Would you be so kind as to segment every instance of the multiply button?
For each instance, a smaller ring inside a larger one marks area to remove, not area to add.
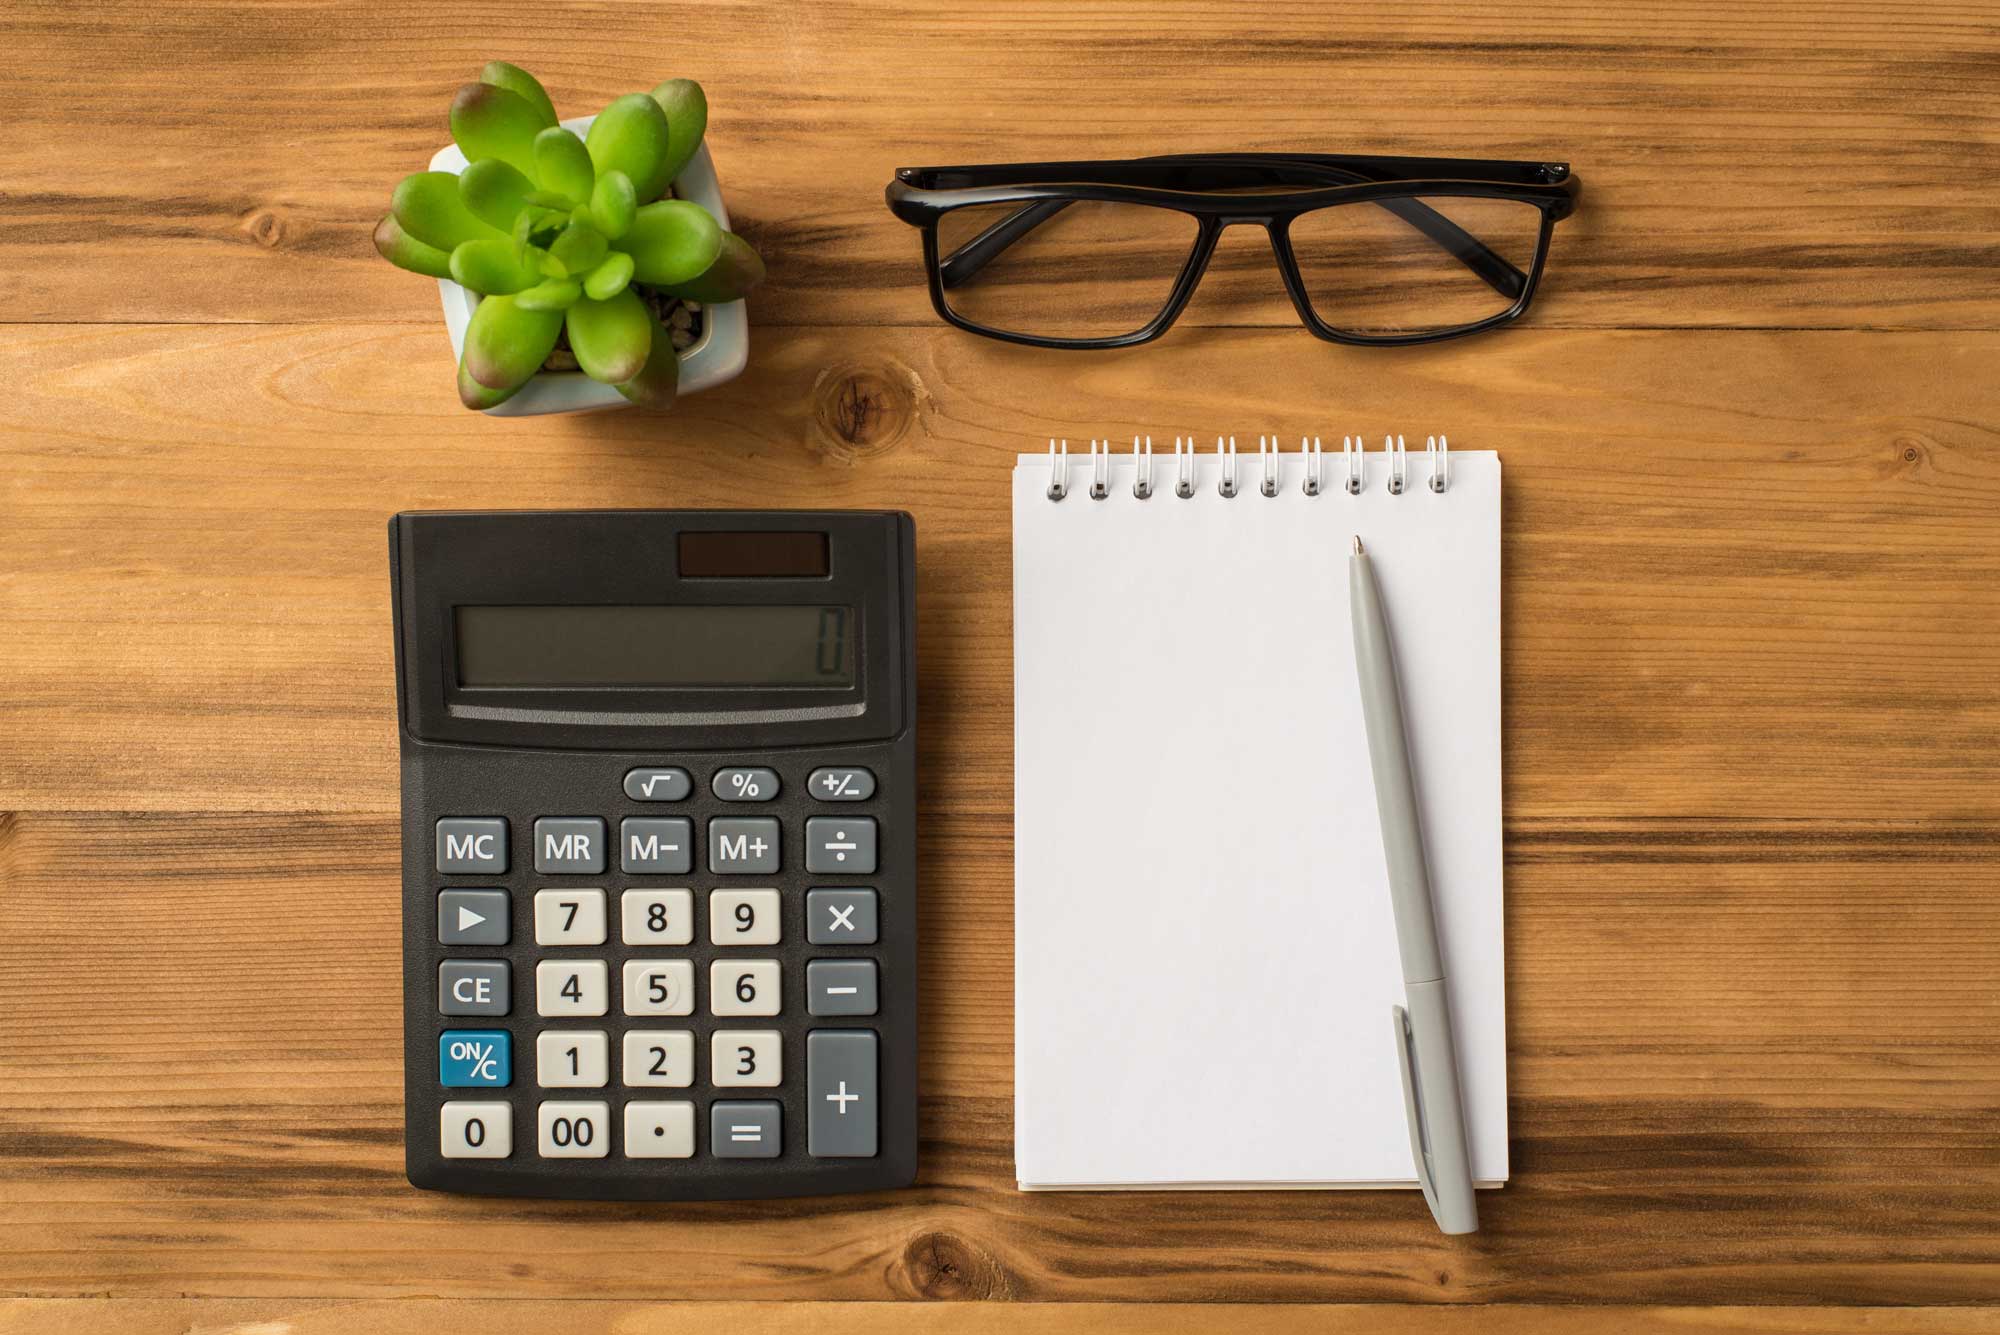
[[[606,833],[605,821],[596,817],[550,817],[536,820],[534,826],[534,867],[537,872],[560,874],[594,874],[604,872],[606,865],[605,841]]]
[[[436,825],[436,869],[445,874],[505,873],[508,868],[506,819],[497,817],[443,818]]]
[[[709,822],[710,848],[709,870],[718,874],[770,874],[780,871],[780,824],[775,818],[755,818],[716,818]]]
[[[818,874],[872,874],[877,868],[877,832],[875,820],[869,817],[812,817],[806,822],[806,867],[808,872]]]
[[[809,890],[805,899],[807,918],[807,940],[814,945],[867,945],[876,943],[878,935],[876,892],[872,889],[822,889]]]
[[[824,767],[811,772],[807,782],[807,789],[814,798],[827,802],[857,802],[873,797],[876,785],[872,771],[858,767]]]

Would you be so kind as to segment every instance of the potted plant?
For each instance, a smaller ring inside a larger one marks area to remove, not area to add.
[[[704,138],[706,97],[693,80],[668,79],[650,93],[619,96],[597,115],[559,122],[545,89],[523,69],[496,60],[457,93],[449,113],[453,144],[399,184],[373,239],[379,252],[398,267],[437,278],[458,367],[460,399],[469,408],[505,414],[585,411],[634,403],[662,409],[678,395],[732,379],[747,359],[747,320],[740,300],[765,274],[756,251],[731,231]]]

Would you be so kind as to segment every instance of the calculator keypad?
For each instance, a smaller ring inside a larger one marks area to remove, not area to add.
[[[784,1099],[742,1096],[753,1089],[801,1100],[806,1124],[793,1132],[812,1158],[870,1157],[878,1153],[878,1033],[865,1025],[880,1007],[880,961],[846,954],[791,963],[755,952],[783,946],[864,947],[878,944],[880,904],[874,887],[797,885],[808,876],[873,876],[880,860],[874,815],[810,815],[789,828],[799,862],[785,885],[787,820],[765,815],[661,816],[546,815],[527,820],[533,889],[448,885],[437,887],[436,944],[447,947],[508,946],[516,897],[529,898],[524,931],[533,939],[532,996],[517,1007],[507,960],[448,957],[438,969],[439,1015],[524,1020],[522,1065],[532,1056],[533,1071],[515,1071],[515,1032],[497,1028],[440,1030],[437,1083],[449,1090],[521,1090],[538,1159],[564,1159],[773,1159],[787,1154]],[[512,1100],[446,1100],[440,1117],[438,1150],[447,1159],[514,1158]],[[509,821],[469,815],[437,821],[437,869],[442,876],[503,876],[509,865]],[[859,766],[821,766],[791,778],[814,803],[867,802],[878,793],[875,773]],[[787,780],[768,766],[729,766],[703,774],[709,796],[734,805],[775,801]],[[641,766],[624,770],[619,788],[632,803],[689,801],[700,779],[681,766]],[[564,884],[568,877],[695,877],[709,885]],[[781,1016],[839,1019],[839,1027],[768,1027]],[[677,1098],[666,1092],[705,1089],[735,1097]]]

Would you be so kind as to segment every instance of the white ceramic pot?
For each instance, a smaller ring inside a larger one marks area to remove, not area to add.
[[[686,395],[727,381],[739,375],[747,363],[747,318],[743,301],[702,306],[703,330],[701,337],[680,355],[679,395]],[[510,398],[485,412],[497,416],[584,412],[632,406],[614,387],[593,380],[580,372],[540,372]],[[730,224],[707,145],[703,143],[676,179],[674,193],[707,209],[725,230]],[[439,279],[439,290],[455,363],[461,357],[466,327],[481,297],[449,279]],[[446,145],[430,161],[430,170],[459,174],[468,163],[456,145]],[[582,137],[595,117],[581,117],[560,122]]]

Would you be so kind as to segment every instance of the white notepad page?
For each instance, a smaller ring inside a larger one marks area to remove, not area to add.
[[[1071,458],[1067,499],[1048,501],[1049,459],[1023,455],[1014,473],[1016,830],[1016,1171],[1022,1188],[1415,1185],[1391,1016],[1404,997],[1351,642],[1347,556],[1358,533],[1374,559],[1398,657],[1456,1031],[1475,1179],[1491,1185],[1507,1178],[1500,722],[1500,464],[1493,452],[1452,452],[1446,491],[1431,492],[1424,456],[1411,457],[1406,491],[1389,494],[1387,457],[1369,453],[1363,493],[1345,491],[1346,463],[1329,454],[1320,495],[1303,494],[1304,459],[1286,454],[1276,497],[1262,496],[1256,455],[1238,461],[1236,497],[1219,496],[1220,459],[1201,455],[1192,498],[1176,497],[1174,459],[1155,458],[1151,499],[1133,497],[1134,461],[1115,457],[1105,500],[1090,498],[1091,462]]]

